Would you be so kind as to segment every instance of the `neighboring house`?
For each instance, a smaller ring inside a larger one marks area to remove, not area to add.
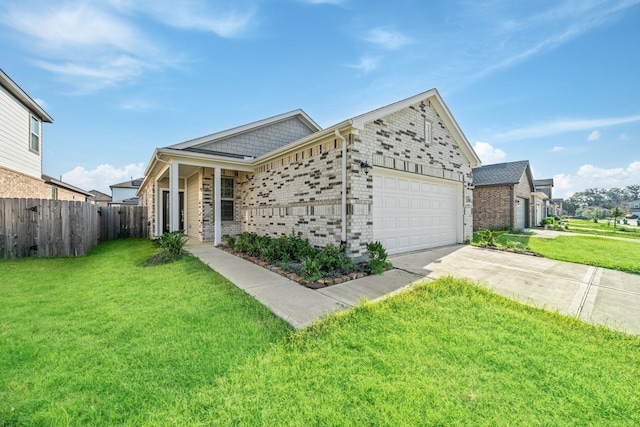
[[[108,206],[111,201],[112,201],[112,197],[111,196],[101,192],[97,190],[92,190],[88,193],[92,193],[92,197],[89,198],[88,202],[100,206]]]
[[[562,198],[554,198],[552,199],[551,200],[551,204],[556,207],[555,215],[560,216],[565,215],[566,213],[563,206],[564,199]]]
[[[638,200],[634,200],[626,203],[630,215],[636,215],[640,216],[640,199]]]
[[[6,74],[0,69],[0,197],[9,198],[35,198],[85,201],[89,194],[83,190],[43,174],[42,169],[43,137],[43,123],[53,123],[53,119],[25,92]]]
[[[380,240],[390,254],[463,242],[472,238],[472,168],[479,165],[479,159],[437,91],[433,89],[373,111],[348,119],[323,130],[301,109],[167,147],[156,149],[151,158],[138,194],[142,205],[148,207],[152,234],[178,230],[197,240],[221,243],[224,237],[245,231],[274,236],[300,232],[315,246],[345,243],[348,256],[356,259],[366,254],[366,243]]]
[[[137,192],[144,178],[133,179],[110,186],[112,193],[111,200],[108,204],[111,206],[137,206],[139,203]]]
[[[534,184],[537,191],[546,194],[547,198],[546,204],[543,209],[543,217],[552,216],[558,216],[562,215],[562,205],[563,199],[553,199],[553,192],[554,182],[553,177],[549,179],[534,180]],[[536,225],[540,223],[537,221]]]
[[[529,160],[487,165],[473,169],[473,229],[497,229],[505,227],[520,229],[528,228],[536,220],[535,205],[547,195],[541,192],[536,193]]]
[[[46,186],[50,188],[51,194],[50,198],[55,200],[78,201],[86,202],[93,196],[92,193],[86,191],[67,183],[44,174],[43,173],[42,178]]]

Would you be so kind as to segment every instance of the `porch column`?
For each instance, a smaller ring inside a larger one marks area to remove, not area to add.
[[[170,210],[169,214],[170,222],[170,231],[175,231],[179,230],[180,207],[179,204],[179,187],[178,183],[179,179],[179,165],[175,160],[170,163],[169,172]]]
[[[222,243],[221,210],[221,170],[219,166],[214,169],[214,244],[218,245]]]

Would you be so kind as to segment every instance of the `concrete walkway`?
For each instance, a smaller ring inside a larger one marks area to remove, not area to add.
[[[424,279],[433,279],[449,275],[469,279],[501,295],[529,304],[579,318],[587,322],[606,325],[613,329],[633,334],[640,334],[640,275],[541,258],[460,245],[451,246],[389,257],[396,268],[378,276],[370,276],[317,290],[311,290],[273,272],[218,249],[211,244],[190,242],[188,246],[189,251],[296,328],[301,328],[326,315],[358,304],[362,299],[375,300]]]
[[[287,278],[221,250],[208,243],[201,243],[190,241],[187,246],[189,252],[198,257],[206,264],[270,309],[276,315],[298,329],[305,327],[326,315],[355,305],[365,298],[372,300],[382,297],[419,279],[418,275],[399,270],[393,270],[379,276],[371,276],[318,290],[311,290]]]

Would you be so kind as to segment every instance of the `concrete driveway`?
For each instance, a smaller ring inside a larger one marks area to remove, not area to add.
[[[529,304],[579,318],[587,322],[606,325],[613,329],[633,334],[640,335],[640,275],[548,259],[468,246],[455,245],[436,249],[389,257],[395,267],[419,276],[433,279],[448,275],[467,278],[504,296]]]

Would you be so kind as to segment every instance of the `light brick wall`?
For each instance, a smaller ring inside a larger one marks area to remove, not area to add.
[[[463,197],[460,208],[464,220],[463,240],[470,239],[473,231],[471,175],[470,164],[432,107],[426,101],[415,105],[366,125],[364,130],[347,136],[347,228],[348,232],[347,253],[351,258],[358,258],[366,253],[366,244],[373,240],[373,176],[360,170],[360,161],[366,161],[375,168],[384,167],[424,176],[430,176],[463,183]],[[275,236],[301,231],[316,247],[341,241],[341,207],[342,163],[341,140],[332,139],[259,167],[254,174],[244,174],[237,179],[241,189],[242,215],[242,230]],[[425,134],[425,121],[431,124],[430,139]]]
[[[154,187],[153,183],[148,183],[142,190],[139,196],[139,205],[145,207],[147,210],[147,217],[150,224],[149,229],[149,237],[151,238],[155,237],[156,226],[155,211],[155,202]]]
[[[202,241],[214,241],[215,225],[214,200],[215,202],[214,185],[214,176],[215,170],[212,168],[203,168],[201,172],[202,176],[201,184],[202,188],[201,211],[202,215],[199,219],[201,225]],[[234,221],[223,221],[221,228],[223,236],[224,237],[240,234],[241,230],[241,226],[239,221],[241,208],[239,186],[235,171],[225,170],[221,170],[221,177],[234,178],[234,190],[235,194],[234,205]]]
[[[473,226],[474,230],[483,229],[499,229],[505,227],[513,227],[515,222],[514,203],[511,186],[506,185],[504,186],[476,186],[474,190],[473,207]]]
[[[46,184],[42,179],[37,179],[32,177],[6,168],[0,167],[0,197],[7,198],[27,198],[52,199],[51,186]]]
[[[341,193],[342,177],[341,173],[342,145],[339,140],[331,139],[258,167],[255,173],[244,173],[238,179],[242,209],[242,230],[270,236],[288,235],[292,232],[302,232],[304,237],[309,239],[311,244],[321,247],[329,243],[339,244],[341,235]]]
[[[463,240],[471,239],[473,230],[472,204],[473,200],[472,179],[470,163],[441,119],[427,100],[365,125],[365,129],[353,137],[354,142],[350,166],[359,169],[360,161],[366,161],[375,168],[387,168],[414,174],[439,178],[463,183],[463,195],[460,208],[463,219]],[[372,201],[372,174],[367,175],[360,173],[349,174],[352,178],[350,188],[353,199],[353,208],[356,214],[351,220],[349,227],[352,232],[359,233],[360,241],[351,241],[350,251],[353,256],[365,254],[365,245],[373,238],[372,228],[373,220],[371,205]]]

